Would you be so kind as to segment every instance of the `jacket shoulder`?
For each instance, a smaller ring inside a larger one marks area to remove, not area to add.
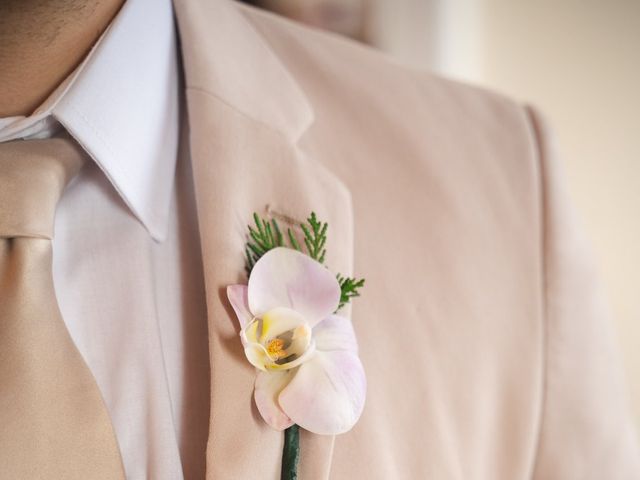
[[[496,122],[503,128],[511,124],[515,127],[524,127],[528,136],[530,128],[527,111],[519,102],[494,91],[443,77],[425,70],[405,65],[385,53],[358,42],[336,34],[308,26],[256,8],[238,4],[239,9],[265,40],[312,101],[317,111],[319,101],[328,106],[340,101],[342,94],[371,106],[376,106],[384,110],[402,111],[406,115],[407,109],[417,116],[416,121],[420,121],[420,107],[428,107],[431,112],[465,117],[467,123],[479,123],[486,125]]]

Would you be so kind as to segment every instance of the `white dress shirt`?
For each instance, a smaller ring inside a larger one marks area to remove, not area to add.
[[[61,311],[72,337],[94,375],[112,419],[128,479],[204,479],[205,451],[208,428],[209,373],[205,298],[196,215],[186,133],[180,131],[181,109],[176,41],[170,0],[128,0],[84,62],[31,116],[0,119],[0,141],[50,136],[65,127],[93,159],[70,185],[58,206],[53,244],[54,262],[54,282]]]

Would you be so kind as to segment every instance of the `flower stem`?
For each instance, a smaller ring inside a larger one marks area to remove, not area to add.
[[[282,458],[282,463],[281,480],[298,480],[297,469],[300,451],[299,442],[299,426],[295,424],[286,429],[284,433],[285,437]]]

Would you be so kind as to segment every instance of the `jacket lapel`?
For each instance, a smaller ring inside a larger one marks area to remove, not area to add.
[[[329,224],[327,264],[334,271],[350,273],[352,265],[352,215],[350,194],[342,183],[298,147],[297,141],[313,122],[313,112],[300,88],[264,40],[252,27],[238,6],[232,3],[177,0],[175,4],[181,38],[186,82],[191,154],[203,257],[207,298],[211,376],[211,403],[209,437],[207,448],[207,478],[279,478],[283,435],[267,426],[260,417],[253,402],[254,369],[245,359],[238,335],[239,328],[226,298],[226,285],[246,282],[244,270],[244,249],[247,225],[254,211],[279,220],[285,227],[303,220],[313,211]],[[301,440],[300,478],[328,478],[333,448],[333,437],[304,433]]]

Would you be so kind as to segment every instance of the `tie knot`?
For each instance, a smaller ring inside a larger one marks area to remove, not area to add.
[[[84,154],[80,147],[68,136],[42,140],[12,141],[0,144],[0,237],[35,237],[52,238],[56,206],[67,184],[77,173],[84,162]]]

